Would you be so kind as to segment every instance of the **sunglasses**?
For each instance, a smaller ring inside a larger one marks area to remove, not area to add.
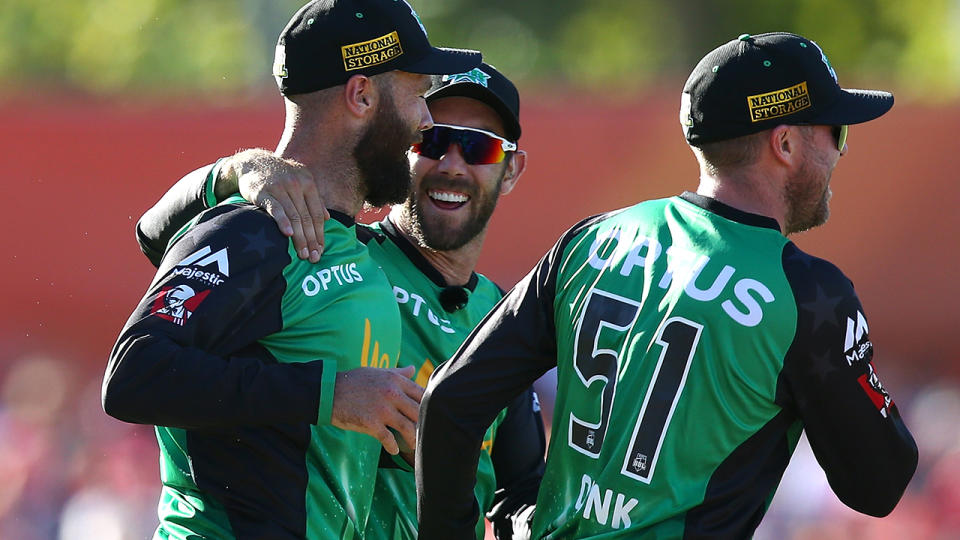
[[[837,142],[837,146],[838,150],[842,152],[847,140],[848,134],[848,125],[841,125],[837,126],[831,126],[833,135]]]
[[[517,149],[517,145],[493,133],[480,129],[442,124],[435,124],[432,128],[423,132],[423,141],[410,147],[413,152],[431,159],[437,160],[444,156],[452,143],[457,143],[460,147],[465,162],[471,165],[500,163],[504,160],[506,153]]]

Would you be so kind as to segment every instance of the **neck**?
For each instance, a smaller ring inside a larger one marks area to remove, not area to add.
[[[340,117],[324,108],[316,106],[308,112],[287,100],[287,114],[284,130],[275,152],[280,157],[294,160],[304,165],[312,176],[323,204],[328,207],[354,217],[362,208],[364,199],[359,172],[351,152],[344,151],[344,147],[351,148],[354,138]],[[315,101],[321,98],[312,97]]]
[[[700,182],[697,190],[697,194],[709,197],[739,210],[768,217],[775,219],[782,228],[785,222],[786,212],[786,205],[777,183],[765,175],[752,173],[751,171],[742,170],[729,174],[711,175],[701,170]]]
[[[448,286],[465,285],[469,282],[478,262],[486,232],[486,228],[462,247],[451,250],[437,250],[424,245],[411,233],[409,225],[402,218],[398,218],[398,212],[394,211],[389,215],[398,232],[402,236],[421,253],[425,260],[439,272]]]

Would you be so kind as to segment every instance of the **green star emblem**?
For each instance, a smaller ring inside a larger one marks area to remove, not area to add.
[[[442,79],[445,82],[450,81],[451,83],[466,82],[471,82],[487,88],[490,76],[478,68],[475,68],[470,71],[452,75],[444,75]]]

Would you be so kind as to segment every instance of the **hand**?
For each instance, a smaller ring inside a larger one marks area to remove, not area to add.
[[[221,168],[224,176],[230,176],[236,179],[233,183],[245,199],[264,209],[274,218],[283,234],[292,238],[295,250],[299,258],[317,263],[323,250],[324,222],[330,217],[320,197],[315,179],[305,166],[295,161],[281,158],[264,149],[252,149],[237,153]]]
[[[390,428],[397,431],[409,448],[415,447],[415,435],[420,403],[424,390],[410,379],[415,373],[413,365],[402,368],[384,369],[380,368],[360,368],[337,373],[333,399],[333,413],[331,422],[334,426],[371,435],[380,441],[387,452],[396,456],[400,451],[399,444]]]

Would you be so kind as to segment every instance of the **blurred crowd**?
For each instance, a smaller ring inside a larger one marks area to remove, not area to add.
[[[157,522],[156,508],[159,492],[158,451],[152,428],[125,424],[105,416],[99,404],[101,373],[79,368],[64,357],[28,356],[0,361],[0,540],[72,540],[76,539],[121,540],[150,539]],[[909,538],[913,540],[943,540],[960,538],[960,421],[960,387],[955,382],[933,381],[908,386],[893,379],[884,381],[900,407],[920,449],[920,466],[902,501],[890,516],[881,520],[857,514],[837,501],[805,440],[801,441],[768,513],[756,536],[757,540],[879,540]],[[549,394],[549,378],[538,386]],[[547,394],[543,400],[546,411],[552,401]]]

